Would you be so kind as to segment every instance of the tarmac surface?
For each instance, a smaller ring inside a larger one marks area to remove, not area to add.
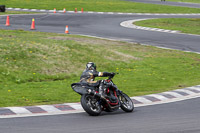
[[[104,113],[97,117],[88,116],[86,113],[66,114],[62,115],[48,116],[28,117],[24,118],[0,119],[0,132],[3,133],[66,133],[89,133],[87,132],[103,133],[107,132],[124,133],[200,133],[200,104],[200,98],[196,98],[194,99],[177,102],[158,105],[141,107],[137,107],[133,113],[126,113],[120,110],[121,111],[110,113]]]
[[[5,26],[6,16],[0,16],[0,28],[5,29],[19,29],[30,30],[32,18],[35,18],[36,27],[36,31],[49,32],[60,33],[64,33],[66,25],[69,25],[69,34],[76,34],[93,36],[111,39],[132,42],[161,47],[181,50],[185,51],[200,52],[200,36],[196,35],[181,34],[177,33],[176,34],[168,33],[163,33],[155,31],[150,31],[138,29],[133,29],[127,28],[120,26],[120,23],[129,20],[141,19],[146,18],[200,18],[200,14],[130,14],[132,15],[124,14],[109,14],[87,13],[65,13],[67,14],[59,13],[54,14],[52,13],[46,13],[48,14],[36,15],[14,15],[10,16],[10,20],[11,26],[7,27]]]

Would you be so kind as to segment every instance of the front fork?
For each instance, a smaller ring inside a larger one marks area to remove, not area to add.
[[[122,102],[121,104],[123,93],[121,90],[115,90],[117,91],[117,95],[119,100],[119,106],[121,106]]]

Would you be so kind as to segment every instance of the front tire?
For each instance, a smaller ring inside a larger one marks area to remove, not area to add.
[[[127,95],[123,93],[120,97],[121,106],[120,106],[123,111],[128,112],[132,112],[134,109],[134,105],[130,97]]]
[[[101,111],[102,111],[101,106],[98,101],[97,99],[96,99],[92,96],[88,94],[84,94],[86,95],[82,95],[81,98],[81,104],[83,108],[88,114],[92,116],[96,116],[100,115]]]

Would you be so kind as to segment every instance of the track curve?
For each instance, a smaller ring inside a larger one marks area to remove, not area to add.
[[[138,29],[130,29],[120,26],[120,23],[127,20],[130,20],[146,18],[200,18],[200,15],[192,15],[186,14],[188,15],[180,14],[179,15],[173,14],[139,14],[131,15],[109,14],[100,14],[94,13],[92,14],[88,13],[78,14],[72,13],[64,14],[60,13],[56,14],[50,14],[36,15],[17,15],[9,17],[11,22],[11,27],[5,27],[3,23],[6,19],[6,16],[0,16],[0,28],[5,29],[20,29],[29,30],[30,28],[32,18],[35,18],[36,24],[36,31],[61,33],[64,33],[65,27],[67,24],[69,27],[69,32],[72,34],[78,34],[94,36],[124,41],[133,42],[150,45],[168,48],[181,50],[185,51],[200,52],[199,41],[200,43],[200,37],[194,35],[180,34],[162,33],[154,31],[146,31]]]
[[[199,106],[200,98],[193,99],[179,102],[151,106],[141,107],[137,107],[133,113],[125,113],[122,111],[111,113],[104,113],[98,117],[93,117],[89,116],[85,113],[72,114],[64,115],[48,116],[38,117],[16,118],[8,119],[0,119],[0,128],[2,133],[61,133],[65,132],[70,133],[86,133],[90,132],[101,133],[109,132],[122,133],[122,132],[127,133],[184,133],[199,133],[200,131],[199,122],[200,124],[200,110]]]

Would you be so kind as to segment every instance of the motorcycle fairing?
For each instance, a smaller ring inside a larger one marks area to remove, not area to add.
[[[76,92],[81,95],[87,94],[88,93],[88,89],[95,90],[95,87],[89,86],[87,85],[89,84],[83,83],[75,83],[71,84],[72,89]]]

